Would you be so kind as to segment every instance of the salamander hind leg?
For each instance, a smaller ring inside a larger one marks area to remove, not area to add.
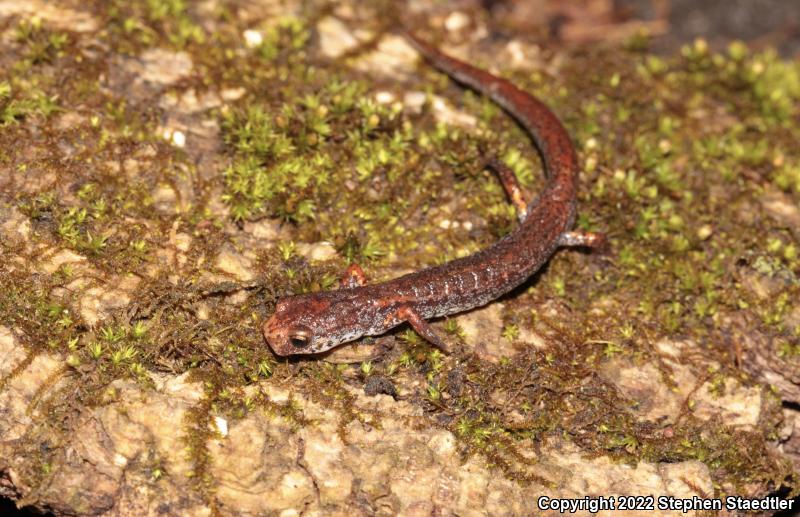
[[[417,333],[433,345],[440,349],[444,353],[449,354],[452,352],[450,348],[436,333],[433,329],[418,313],[408,306],[404,306],[399,309],[397,313],[397,318],[404,321],[408,322]]]
[[[527,204],[515,173],[511,168],[497,158],[493,158],[487,162],[487,166],[493,170],[497,175],[512,204],[516,207],[518,218],[521,222],[527,217]]]
[[[362,268],[357,264],[353,262],[345,271],[340,281],[340,288],[349,288],[366,285],[366,276]]]
[[[605,250],[609,246],[605,234],[592,232],[569,231],[561,234],[558,240],[558,245],[565,247],[588,247],[597,250]]]

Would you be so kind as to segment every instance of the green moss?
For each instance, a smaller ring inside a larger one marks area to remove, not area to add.
[[[35,90],[22,93],[20,88],[15,90],[7,80],[0,83],[0,127],[16,124],[28,117],[35,116],[48,117],[57,110],[56,96],[47,96],[43,92]]]
[[[134,53],[138,46],[155,46],[166,43],[178,48],[183,48],[191,44],[201,44],[206,40],[207,34],[194,20],[189,8],[191,4],[183,0],[143,0],[129,1],[113,0],[102,7],[109,21],[108,28],[111,35],[110,40],[118,51],[125,53]]]

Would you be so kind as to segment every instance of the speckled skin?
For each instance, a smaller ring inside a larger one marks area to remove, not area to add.
[[[402,276],[383,283],[342,288],[336,291],[290,296],[279,301],[275,313],[263,325],[263,334],[277,355],[318,353],[366,335],[379,335],[409,319],[406,314],[413,312],[425,320],[460,312],[483,305],[515,288],[537,271],[553,254],[562,243],[562,237],[574,224],[576,205],[577,158],[568,134],[557,118],[544,104],[507,81],[448,56],[411,34],[405,33],[406,38],[435,67],[459,82],[486,95],[512,115],[529,133],[541,152],[548,181],[541,195],[528,206],[528,213],[517,229],[488,248],[469,256]]]

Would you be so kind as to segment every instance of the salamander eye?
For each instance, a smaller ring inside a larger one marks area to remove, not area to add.
[[[302,336],[296,335],[298,336],[290,336],[290,342],[294,347],[299,348],[304,348],[309,344],[309,340],[307,336]]]
[[[311,332],[308,330],[303,328],[301,329],[296,329],[289,334],[289,340],[292,346],[296,348],[304,348],[311,344],[312,340]]]

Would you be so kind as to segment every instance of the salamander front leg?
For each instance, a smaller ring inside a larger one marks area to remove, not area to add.
[[[451,353],[450,347],[440,338],[429,324],[415,311],[411,308],[406,306],[399,309],[396,316],[401,320],[408,322],[417,333],[429,342],[438,348],[443,352],[447,354]]]
[[[516,207],[518,218],[521,223],[527,216],[527,204],[525,200],[516,175],[513,170],[497,158],[493,158],[487,162],[487,166],[495,171],[511,202]]]
[[[340,281],[340,288],[349,288],[366,285],[366,276],[362,268],[357,264],[353,262],[345,271]]]
[[[561,234],[558,240],[558,245],[565,247],[588,247],[597,250],[602,250],[607,248],[608,244],[605,234],[592,232],[569,231]]]

